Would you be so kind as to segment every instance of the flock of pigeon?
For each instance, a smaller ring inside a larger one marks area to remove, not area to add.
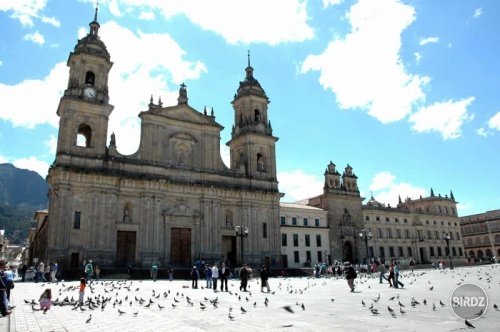
[[[413,273],[406,271],[401,273],[406,287],[402,289],[389,288],[387,283],[379,284],[378,274],[358,274],[355,284],[356,292],[350,293],[344,278],[270,278],[272,292],[261,293],[258,279],[251,280],[248,292],[235,291],[239,288],[239,280],[231,280],[229,292],[215,292],[211,289],[190,289],[188,281],[161,281],[109,280],[94,282],[86,287],[84,305],[78,305],[79,282],[60,282],[56,284],[35,284],[40,293],[49,286],[52,290],[53,304],[48,312],[41,310],[36,298],[24,298],[24,304],[36,315],[47,313],[57,315],[75,314],[80,316],[83,323],[99,327],[98,319],[120,317],[136,320],[139,325],[143,318],[157,320],[167,316],[171,319],[188,319],[197,327],[217,330],[215,323],[225,319],[231,324],[255,322],[255,329],[268,328],[293,328],[302,330],[318,330],[317,326],[324,326],[323,322],[333,319],[339,327],[343,327],[342,318],[351,319],[355,316],[358,323],[362,322],[368,326],[391,326],[399,318],[407,321],[413,315],[431,317],[438,321],[449,320],[455,322],[455,329],[461,325],[470,330],[480,321],[461,320],[453,315],[449,303],[450,289],[442,283],[455,286],[475,280],[483,283],[489,291],[491,312],[482,314],[481,320],[494,315],[496,321],[500,322],[500,313],[495,302],[499,295],[497,265],[476,268],[463,268],[441,271],[417,270]],[[23,292],[20,286],[14,292]]]

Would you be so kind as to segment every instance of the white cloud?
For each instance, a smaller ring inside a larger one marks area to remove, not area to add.
[[[5,157],[1,155],[0,156],[0,164],[7,163],[9,163],[8,159]]]
[[[498,112],[491,118],[490,119],[488,123],[490,128],[493,129],[499,130],[500,132],[500,112]]]
[[[34,33],[27,34],[22,38],[25,40],[31,41],[40,45],[43,45],[45,42],[43,35],[42,35],[37,31]]]
[[[225,145],[221,145],[220,150],[221,148],[221,157],[224,163],[227,167],[230,167],[230,150],[228,146],[224,144]]]
[[[43,18],[42,16],[42,22],[50,24],[56,27],[60,27],[60,21],[58,20],[54,17],[49,18],[44,16]]]
[[[423,198],[426,194],[426,190],[404,182],[396,182],[396,177],[389,172],[380,172],[373,177],[372,182],[370,186],[370,190],[377,191],[381,191],[374,198],[381,203],[389,204],[394,207],[397,206],[400,196],[403,201],[407,198],[416,199],[422,196]]]
[[[478,134],[480,136],[487,137],[488,135],[488,131],[485,130],[484,127],[480,127],[480,128],[476,130],[476,134]]]
[[[323,7],[324,9],[328,7],[340,4],[344,1],[342,0],[323,0]]]
[[[4,65],[3,64],[3,63],[0,59],[0,66]]]
[[[46,5],[48,0],[2,0],[0,3],[0,11],[8,12],[12,11],[11,17],[14,18],[19,19],[23,26],[32,26],[33,24],[32,17],[38,17],[40,11],[44,9]]]
[[[49,148],[49,152],[51,155],[55,155],[57,146],[57,137],[54,135],[50,135],[49,139],[44,142],[44,145],[48,147]]]
[[[141,12],[139,19],[146,20],[153,20],[155,19],[155,15],[154,12],[149,11],[147,12]]]
[[[279,183],[279,191],[286,194],[283,199],[283,201],[292,202],[319,195],[323,193],[324,179],[316,175],[305,174],[302,170],[295,170],[288,172],[279,172],[277,176]]]
[[[0,118],[10,122],[15,126],[21,126],[29,128],[33,128],[37,125],[47,123],[55,127],[57,127],[59,121],[56,112],[60,96],[67,85],[68,69],[65,62],[61,62],[52,69],[48,76],[40,80],[26,80],[15,85],[7,85],[0,83],[0,94],[2,97],[0,100]],[[30,98],[26,98],[26,95],[29,90]]]
[[[17,159],[12,162],[12,164],[18,168],[31,170],[36,172],[42,176],[44,178],[47,176],[50,165],[46,162],[40,160],[35,157],[28,157],[30,158],[25,158]]]
[[[422,108],[412,115],[410,117],[409,121],[413,123],[412,129],[418,132],[430,132],[435,131],[440,133],[445,140],[457,138],[461,136],[461,127],[464,122],[472,120],[474,118],[474,114],[469,113],[467,107],[475,100],[474,96],[454,102],[451,100],[443,102],[437,102],[432,105]]]
[[[120,4],[129,8],[136,7],[143,11],[149,10],[158,11],[167,19],[175,15],[184,15],[191,21],[205,30],[213,31],[223,36],[228,43],[235,44],[256,43],[260,42],[272,45],[289,42],[300,42],[314,37],[313,29],[307,24],[309,18],[306,11],[307,1],[299,0],[254,0],[250,3],[231,0],[220,0],[216,1],[196,0],[187,1],[169,0],[158,1],[154,0],[138,2],[137,0],[121,0]]]
[[[465,204],[459,203],[457,205],[457,210],[464,210],[468,209],[472,207],[472,204],[470,203]]]
[[[417,65],[419,63],[422,58],[422,56],[419,52],[415,52],[414,54],[416,61]]]
[[[483,9],[481,8],[477,8],[476,10],[475,8],[474,17],[475,18],[479,18],[483,13]]]
[[[330,89],[335,93],[339,106],[344,109],[353,108],[361,108],[367,110],[369,114],[384,123],[401,120],[410,113],[413,104],[425,97],[421,87],[430,82],[428,77],[409,74],[406,70],[400,57],[401,39],[401,32],[415,20],[415,10],[410,6],[404,5],[396,0],[360,0],[357,4],[353,5],[346,16],[349,20],[351,25],[351,32],[342,39],[334,39],[321,55],[309,55],[304,62],[301,70],[302,74],[312,70],[320,71],[319,83],[326,89]]]
[[[111,0],[109,3],[109,9],[111,13],[112,14],[116,16],[121,16],[121,12],[118,6],[118,4],[116,0]]]
[[[422,46],[427,44],[430,43],[436,43],[440,40],[439,39],[438,37],[429,37],[427,38],[423,38],[421,39],[419,44]]]

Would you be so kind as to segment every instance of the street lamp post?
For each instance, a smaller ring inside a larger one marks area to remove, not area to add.
[[[445,241],[446,241],[448,254],[450,262],[450,269],[453,269],[452,258],[450,248],[450,244],[449,244],[451,237],[449,233],[443,233],[443,237]]]
[[[240,264],[243,265],[244,263],[244,243],[243,238],[247,237],[248,235],[248,227],[242,226],[235,226],[236,236],[241,238],[241,251],[240,258],[241,256]]]
[[[371,239],[372,235],[372,233],[368,230],[370,229],[362,229],[359,234],[359,236],[362,240],[364,238],[365,243],[367,264],[368,265],[369,265],[369,256],[368,244],[368,240]],[[367,270],[369,274],[370,270],[370,267],[368,266]]]

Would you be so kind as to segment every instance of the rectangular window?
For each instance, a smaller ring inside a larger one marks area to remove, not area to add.
[[[293,245],[296,247],[298,247],[298,241],[299,243],[298,238],[298,234],[293,234]]]
[[[390,221],[389,217],[386,217],[386,222],[389,222]]]
[[[407,240],[408,239],[410,239],[410,231],[409,230],[405,230]]]
[[[428,237],[429,240],[432,239],[431,231],[428,231],[428,235],[427,233]]]
[[[380,221],[380,217],[378,215],[376,218],[376,221]]]
[[[296,226],[297,224],[297,218],[296,217],[292,217],[292,225]]]
[[[449,233],[450,237],[450,240],[453,240],[453,233],[451,232]]]
[[[435,231],[435,238],[438,239],[439,239],[439,232],[437,231]]]
[[[395,248],[391,246],[390,248],[389,246],[390,257],[395,257],[394,249]]]
[[[303,224],[304,226],[308,226],[308,218],[303,218]]]
[[[320,227],[320,220],[319,219],[315,219],[315,225],[316,227]]]
[[[322,258],[322,253],[321,251],[317,251],[317,260],[318,262],[322,262],[323,261]]]
[[[460,240],[460,236],[458,232],[456,232],[456,239],[459,240]]]
[[[459,256],[463,256],[463,252],[461,247],[459,247]]]
[[[388,238],[392,238],[391,229],[387,229],[386,231],[387,235]],[[392,255],[391,257],[393,257]]]
[[[436,248],[438,249],[438,256],[442,256],[442,251],[441,247]]]
[[[299,251],[294,251],[294,261],[295,263],[299,263],[300,262]]]
[[[282,225],[286,225],[286,217],[285,216],[281,216],[280,220],[280,224]]]
[[[395,221],[396,223],[399,222],[398,218],[395,218]]]
[[[456,248],[454,247],[452,247],[452,250],[453,256],[456,256]]]
[[[404,252],[403,247],[398,247],[399,257],[403,257],[404,256]]]
[[[321,247],[322,245],[321,239],[321,235],[319,234],[317,234],[316,237],[317,247]]]
[[[430,247],[430,255],[431,257],[435,257],[434,248],[435,247]]]
[[[401,237],[400,229],[398,229],[396,230],[397,234],[397,238],[400,239]]]
[[[366,221],[369,221],[370,219],[369,215],[368,217],[367,215],[365,218]]]
[[[378,227],[377,232],[378,238],[383,238],[381,229],[379,228]]]
[[[407,219],[404,219],[404,223],[407,223]]]
[[[287,246],[287,234],[282,234],[281,236],[282,240],[281,243],[282,241],[282,246],[285,247]]]
[[[263,223],[262,226],[263,238],[267,238],[267,223]]]
[[[384,247],[381,247],[379,248],[380,252],[380,257],[384,258],[385,256],[385,252]]]
[[[408,256],[412,257],[410,256],[413,256],[412,252],[412,248],[410,247],[407,248]]]
[[[74,213],[74,229],[80,229],[80,222],[81,216],[81,212],[77,211],[76,211]]]
[[[307,262],[311,262],[311,251],[306,251],[306,258]]]
[[[307,234],[305,236],[305,246],[308,247],[310,246],[310,236],[311,235]]]

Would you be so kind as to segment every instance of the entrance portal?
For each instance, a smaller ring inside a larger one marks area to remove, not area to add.
[[[222,239],[222,252],[224,255],[224,261],[227,266],[227,261],[229,261],[229,266],[227,267],[236,267],[236,237],[232,236],[223,236]]]
[[[344,251],[344,262],[348,262],[353,263],[353,259],[352,246],[350,242],[348,241],[347,240],[344,244],[343,253]]]
[[[191,267],[191,228],[171,228],[171,257],[170,261],[172,265],[184,267]]]
[[[123,267],[135,264],[136,239],[136,231],[117,231],[117,236],[116,259],[116,267]]]

